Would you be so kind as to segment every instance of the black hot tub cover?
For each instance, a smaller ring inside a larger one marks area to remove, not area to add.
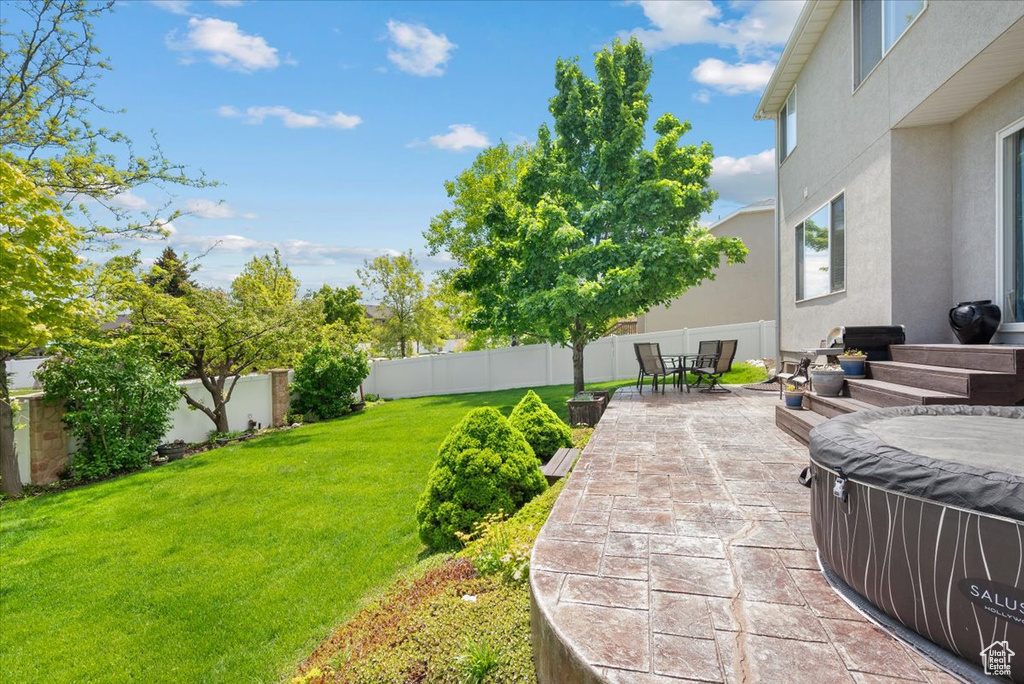
[[[894,407],[853,413],[828,420],[811,431],[810,451],[813,459],[826,468],[843,471],[851,481],[873,485],[880,488],[974,511],[1024,521],[1024,407],[964,406],[931,406]]]

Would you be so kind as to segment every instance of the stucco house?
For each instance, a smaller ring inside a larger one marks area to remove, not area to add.
[[[852,0],[808,0],[756,109],[755,119],[775,119],[777,138],[776,286],[780,350],[797,350],[815,346],[832,328],[843,325],[905,324],[908,344],[955,342],[947,321],[948,311],[959,301],[989,299],[1001,305],[1003,325],[993,342],[1024,343],[1024,229],[1022,225],[1022,185],[1024,154],[1024,0]]]
[[[715,236],[740,237],[749,250],[744,264],[722,264],[716,273],[715,280],[706,281],[672,301],[670,306],[656,306],[637,318],[637,332],[656,332],[700,327],[773,320],[775,315],[774,280],[774,245],[775,241],[774,200],[767,199],[742,208],[708,228]]]

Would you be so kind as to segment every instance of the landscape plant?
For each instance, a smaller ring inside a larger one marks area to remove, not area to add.
[[[336,418],[348,411],[353,402],[352,396],[369,373],[369,366],[365,353],[358,349],[320,341],[299,357],[295,365],[292,391],[297,394],[292,403],[292,410],[302,414],[314,414],[320,418]]]
[[[522,433],[538,458],[543,462],[547,462],[559,448],[572,447],[572,433],[570,427],[557,416],[540,398],[533,390],[529,390],[513,410],[509,418],[510,424]]]
[[[623,44],[619,41],[595,54],[595,80],[585,74],[576,60],[558,60],[555,69],[556,93],[549,103],[555,130],[540,126],[535,144],[511,149],[503,144],[482,152],[473,166],[445,187],[454,207],[436,216],[425,235],[431,253],[448,252],[457,264],[448,275],[457,289],[473,294],[475,309],[469,317],[471,327],[513,336],[526,335],[572,348],[575,391],[584,390],[584,349],[588,343],[604,335],[613,321],[669,302],[689,288],[713,277],[721,262],[742,262],[747,252],[740,239],[715,236],[697,223],[717,197],[707,184],[714,154],[710,143],[682,145],[680,141],[692,126],[666,112],[652,127],[658,137],[650,150],[644,146],[651,98],[646,92],[653,68],[637,38]]]
[[[52,403],[64,402],[64,422],[79,444],[71,462],[71,472],[77,478],[94,478],[141,468],[148,463],[151,455],[170,426],[170,413],[181,395],[175,381],[177,373],[160,362],[151,351],[138,341],[129,339],[110,342],[82,342],[57,344],[54,355],[36,372],[45,392],[45,400]]]
[[[426,488],[420,498],[416,511],[420,538],[430,549],[441,550],[456,548],[458,544],[458,533],[468,533],[488,515],[499,511],[514,512],[533,497],[547,488],[546,481],[531,447],[521,433],[510,425],[507,419],[492,407],[472,409],[451,431],[439,447],[437,459],[429,474]]]

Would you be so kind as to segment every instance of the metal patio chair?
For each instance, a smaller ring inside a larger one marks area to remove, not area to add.
[[[660,353],[660,345],[656,343],[634,343],[634,349],[639,367],[637,386],[642,395],[644,377],[652,377],[652,386],[656,390],[658,386],[660,377],[662,384],[662,392],[664,392],[664,381],[671,379],[675,382],[673,378],[678,376],[682,369],[666,364]]]
[[[713,366],[695,368],[691,371],[698,377],[698,381],[706,378],[711,383],[706,387],[701,389],[701,393],[722,392],[731,392],[720,384],[721,376],[730,371],[735,356],[738,340],[726,340],[721,342],[718,355]]]

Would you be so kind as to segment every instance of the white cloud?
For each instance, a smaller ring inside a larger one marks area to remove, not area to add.
[[[390,39],[394,47],[388,50],[388,59],[402,71],[419,76],[441,76],[444,72],[444,67],[450,58],[450,53],[458,46],[448,40],[444,34],[435,34],[424,26],[389,20],[387,24]]]
[[[209,219],[226,219],[239,217],[252,220],[258,218],[256,214],[250,213],[240,213],[225,202],[217,202],[206,199],[191,199],[186,202],[185,208],[185,212],[190,215],[198,218]]]
[[[210,62],[222,68],[248,73],[263,69],[275,69],[281,62],[277,54],[278,50],[270,46],[263,37],[246,33],[240,30],[237,23],[213,18],[191,17],[188,22],[189,31],[184,41],[178,42],[174,32],[168,35],[166,42],[171,49],[182,51],[203,53]]]
[[[188,13],[189,0],[150,0],[150,4],[169,12],[184,15]]]
[[[215,252],[251,253],[267,253],[277,248],[281,253],[283,259],[291,266],[330,266],[342,261],[355,263],[384,254],[395,256],[399,254],[397,250],[390,249],[358,247],[350,247],[299,240],[263,241],[235,234],[217,235],[183,235],[179,234],[173,235],[168,241],[172,246],[204,252],[211,250]]]
[[[758,92],[768,83],[774,68],[774,63],[767,61],[730,64],[715,58],[703,59],[692,71],[691,75],[696,82],[709,86],[729,95]]]
[[[713,172],[709,181],[710,186],[719,193],[719,200],[726,202],[733,202],[746,205],[774,196],[775,153],[774,149],[768,149],[758,154],[741,157],[719,156],[712,161]]]
[[[242,0],[213,0],[214,4],[225,7],[239,7],[243,5]]]
[[[711,99],[711,93],[708,91],[703,89],[698,91],[692,95],[692,99],[702,104],[706,104],[710,103]]]
[[[328,128],[351,129],[364,122],[359,115],[349,115],[339,111],[332,114],[314,110],[306,114],[296,112],[285,106],[267,106],[249,107],[244,112],[232,106],[225,105],[218,108],[218,115],[227,118],[242,118],[246,124],[261,124],[268,118],[279,118],[286,128]]]
[[[143,198],[130,192],[124,192],[114,196],[109,199],[109,203],[120,208],[132,211],[141,211],[152,208],[149,202]]]
[[[631,4],[638,4],[651,24],[651,28],[638,28],[624,33],[623,37],[634,34],[650,50],[658,50],[685,44],[712,44],[735,48],[742,54],[749,52],[764,54],[765,50],[785,44],[803,5],[803,0],[776,0],[755,2],[748,0],[735,0],[728,5],[732,10],[745,12],[739,17],[730,20],[723,17],[722,3],[716,4],[710,0],[680,0],[676,2],[666,2],[659,0],[635,0]]]
[[[454,124],[449,126],[450,133],[430,136],[429,143],[437,148],[458,151],[468,148],[481,149],[489,146],[490,142],[484,133],[476,130],[474,126],[467,124]]]

